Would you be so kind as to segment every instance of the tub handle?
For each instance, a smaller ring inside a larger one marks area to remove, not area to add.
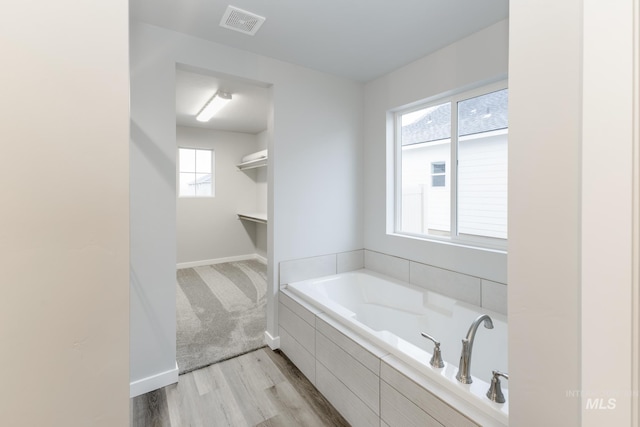
[[[490,388],[486,394],[489,399],[495,402],[500,403],[504,403],[505,399],[502,391],[499,377],[501,376],[508,380],[509,378],[508,374],[496,370],[492,371],[493,375],[491,382]]]
[[[440,347],[440,342],[428,334],[421,332],[422,336],[430,340],[434,343],[435,347],[434,348],[433,355],[429,363],[432,367],[437,368],[443,368],[444,364],[442,358]]]

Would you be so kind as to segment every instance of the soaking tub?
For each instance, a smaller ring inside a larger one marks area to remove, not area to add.
[[[287,284],[287,290],[323,312],[367,341],[388,352],[416,370],[430,382],[434,382],[459,398],[460,406],[472,405],[496,421],[497,425],[508,425],[508,382],[503,380],[502,387],[507,403],[501,404],[490,401],[486,396],[493,370],[508,372],[507,359],[507,320],[505,315],[453,299],[443,295],[367,270],[350,272]],[[487,314],[492,318],[494,328],[489,330],[482,324],[478,327],[472,352],[471,365],[472,384],[462,384],[455,379],[462,349],[461,340],[466,337],[470,325],[480,314]],[[429,364],[434,346],[432,342],[422,337],[420,332],[425,332],[439,341],[445,367],[435,369]]]

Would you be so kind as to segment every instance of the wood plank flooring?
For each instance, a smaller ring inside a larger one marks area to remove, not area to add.
[[[294,426],[350,426],[347,422],[283,354],[266,347],[180,376],[178,383],[132,399],[132,414],[131,427],[161,427],[248,426],[271,427]]]

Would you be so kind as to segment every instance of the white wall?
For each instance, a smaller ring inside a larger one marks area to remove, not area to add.
[[[639,331],[638,327],[639,281],[639,228],[640,212],[637,207],[639,191],[640,106],[639,101],[640,21],[640,0],[615,2],[615,7],[590,0],[584,2],[583,45],[582,149],[581,234],[581,358],[582,390],[596,391],[582,395],[582,426],[591,427],[606,425],[640,425],[638,402]],[[609,402],[615,398],[615,410],[587,410],[588,400],[596,398]],[[614,225],[603,234],[601,227],[602,222]],[[616,165],[600,175],[602,164]],[[603,359],[609,360],[607,369],[601,368]]]
[[[176,131],[177,147],[213,149],[215,154],[215,198],[177,198],[177,264],[202,261],[245,255],[256,254],[256,228],[254,224],[238,220],[237,212],[258,212],[258,191],[255,179],[256,169],[239,171],[236,166],[243,156],[258,151],[258,141],[256,135],[237,132],[228,132],[199,128],[177,126]]]
[[[257,187],[257,212],[268,212],[268,169],[265,167],[255,169],[255,180]],[[255,229],[256,227],[256,253],[266,259],[267,257],[267,227],[264,225],[256,224]],[[268,130],[266,130],[256,135],[258,143],[258,150],[268,149],[269,141],[268,142],[269,134]]]
[[[128,138],[129,132],[128,87],[128,5],[126,1],[96,2],[65,0],[56,2],[36,1],[14,3],[0,17],[0,49],[4,61],[0,71],[0,140],[3,146],[0,191],[2,195],[0,245],[2,296],[0,303],[0,364],[3,368],[0,413],[2,426],[128,426],[128,261]]]
[[[144,24],[133,23],[131,32],[132,111],[131,208],[132,284],[131,305],[131,380],[151,381],[152,376],[175,370],[175,262],[176,258],[175,135],[175,68],[177,63],[273,85],[272,90],[273,110],[270,114],[268,185],[268,272],[267,331],[277,338],[277,317],[274,283],[278,283],[278,262],[285,260],[363,248],[362,227],[362,84]]]
[[[580,390],[579,300],[580,278],[580,170],[582,41],[580,1],[573,1],[554,6],[554,14],[539,3],[534,7],[517,4],[511,6],[510,59],[509,237],[509,329],[511,421],[514,425],[543,425],[549,423],[566,426],[579,426],[580,401],[566,397],[567,390]],[[542,19],[535,24],[544,28],[544,33],[526,30],[534,18]],[[544,107],[544,121],[530,119]]]
[[[371,82],[365,85],[364,156],[364,207],[364,234],[365,248],[506,284],[506,253],[497,251],[486,251],[395,236],[387,234],[387,222],[392,214],[387,205],[388,198],[392,198],[393,183],[387,180],[393,169],[393,149],[387,146],[387,138],[392,138],[387,133],[387,111],[463,88],[468,88],[481,82],[495,81],[506,77],[508,53],[508,21],[503,21]]]
[[[177,380],[175,299],[176,271],[176,187],[175,62],[161,54],[165,48],[160,44],[151,46],[141,43],[133,26],[130,33],[131,88],[130,199],[130,264],[130,379],[132,383],[132,396]],[[158,90],[171,82],[171,92]],[[154,60],[145,60],[147,56],[152,56]]]
[[[633,200],[637,195],[637,160],[638,134],[633,135],[634,119],[637,132],[638,115],[633,106],[633,96],[637,97],[637,68],[633,82],[633,41],[638,38],[638,0],[623,0],[612,3],[577,1],[510,2],[510,69],[509,228],[509,291],[510,423],[520,426],[558,425],[567,426],[637,426],[637,362],[638,358],[637,299],[637,252],[632,259],[633,247],[637,248],[638,230],[633,228]],[[603,399],[603,405],[588,408],[586,399]],[[543,111],[544,120],[531,120]],[[634,157],[636,161],[635,178],[632,169]]]

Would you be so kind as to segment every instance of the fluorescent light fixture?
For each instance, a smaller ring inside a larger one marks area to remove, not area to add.
[[[217,91],[209,101],[205,105],[196,116],[196,120],[203,122],[207,122],[218,112],[232,99],[232,94],[220,91]]]

